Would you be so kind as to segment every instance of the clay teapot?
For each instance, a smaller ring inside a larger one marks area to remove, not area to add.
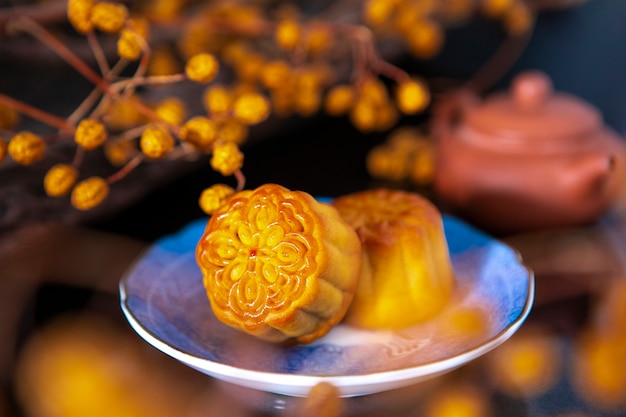
[[[611,207],[626,179],[626,148],[623,139],[605,125],[598,110],[576,97],[565,93],[553,91],[551,80],[540,71],[528,71],[518,75],[513,81],[509,92],[496,93],[483,100],[469,91],[458,92],[445,99],[434,109],[432,127],[435,146],[437,168],[434,181],[434,190],[442,207],[465,218],[486,230],[496,234],[505,234],[556,227],[581,225],[594,221]]]

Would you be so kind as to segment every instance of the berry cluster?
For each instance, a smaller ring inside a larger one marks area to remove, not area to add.
[[[368,154],[366,160],[368,172],[375,178],[396,182],[408,181],[417,186],[426,186],[432,182],[435,170],[435,162],[433,145],[429,137],[416,128],[408,127],[402,127],[393,131],[383,143],[372,148]]]
[[[419,57],[428,58],[440,51],[446,25],[468,18],[480,8],[492,17],[502,18],[512,33],[528,29],[533,18],[523,0],[365,0],[358,22],[327,18],[304,13],[289,3],[262,6],[256,2],[187,2],[180,0],[154,0],[137,4],[94,0],[67,0],[67,19],[75,31],[86,39],[96,59],[98,70],[92,68],[44,27],[30,18],[18,16],[9,25],[11,31],[27,33],[42,42],[96,87],[68,118],[63,118],[47,113],[0,93],[0,134],[9,138],[8,142],[0,138],[0,161],[8,154],[17,164],[28,165],[41,161],[50,142],[66,139],[76,142],[75,159],[54,165],[44,178],[43,186],[49,196],[60,197],[69,194],[74,208],[85,210],[98,206],[106,199],[111,185],[125,176],[143,161],[177,157],[194,153],[209,155],[210,167],[225,176],[235,176],[236,187],[220,184],[207,188],[200,198],[201,208],[209,214],[234,192],[244,187],[242,146],[248,136],[250,128],[270,117],[310,116],[322,110],[333,116],[346,116],[360,132],[386,131],[397,125],[400,115],[412,115],[424,111],[430,104],[431,94],[426,81],[387,62],[378,54],[377,39],[388,35],[401,37],[409,50]],[[188,104],[182,98],[170,96],[155,103],[144,98],[141,91],[152,86],[182,82],[195,83],[202,87],[202,114],[190,114]],[[82,178],[80,167],[84,152],[100,150],[119,171],[107,177]],[[56,129],[51,139],[18,128],[20,114],[25,114]],[[113,65],[101,46],[102,37],[116,37],[117,56]],[[171,33],[166,42],[152,34]],[[346,56],[350,56],[348,68],[344,65]]]

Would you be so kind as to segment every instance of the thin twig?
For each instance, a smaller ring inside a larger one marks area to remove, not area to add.
[[[136,71],[133,78],[139,78],[144,77],[147,72],[149,63],[152,55],[152,51],[147,41],[141,36],[135,32],[136,38],[139,43],[140,41],[142,51],[143,53],[140,61]]]
[[[84,117],[95,104],[97,99],[101,98],[101,92],[98,88],[94,88],[88,96],[83,101],[72,113],[67,120],[71,125],[75,125],[77,121]],[[106,80],[109,81],[122,72],[125,67],[125,62],[118,61],[115,65],[105,76]],[[93,111],[91,115],[93,117],[99,117],[100,104]]]
[[[86,36],[91,49],[98,64],[101,74],[104,75],[110,73],[110,67],[107,60],[106,56],[96,35],[93,31],[89,31]]]
[[[72,162],[72,166],[76,168],[80,167],[84,158],[84,156],[85,152],[83,148],[79,146],[77,146],[73,161]]]
[[[105,94],[112,96],[116,98],[121,98],[120,94],[111,88],[109,84],[78,57],[70,49],[35,22],[27,18],[19,18],[11,24],[11,30],[22,30],[28,32],[50,48],[96,86]],[[134,100],[134,104],[139,112],[152,120],[156,120],[157,118],[153,110],[148,107],[138,100]],[[168,126],[169,129],[176,133],[179,131],[176,126]]]
[[[234,175],[237,181],[237,185],[236,190],[238,192],[243,190],[244,189],[246,180],[244,175],[240,168],[234,172]]]
[[[145,125],[141,125],[130,129],[128,129],[112,138],[110,139],[116,142],[127,141],[131,140],[140,136],[145,129],[146,127]]]
[[[48,2],[37,2],[32,4],[16,5],[12,6],[12,7],[0,8],[0,32],[4,32],[6,26],[14,19],[19,16],[27,17],[39,22],[40,23],[54,23],[63,21],[66,16],[66,1],[50,1]]]
[[[374,71],[391,79],[398,83],[407,82],[410,78],[408,73],[400,68],[384,60],[378,56],[371,65],[372,65]]]
[[[9,23],[7,30],[12,31],[23,31],[30,34],[42,43],[47,46],[82,75],[105,93],[109,93],[109,87],[106,82],[70,49],[33,20],[25,17],[20,17]]]
[[[183,81],[187,78],[184,73],[179,73],[177,74],[165,75],[142,77],[135,77],[123,80],[117,81],[110,86],[116,91],[123,91],[128,92],[131,88],[135,88],[139,86],[153,85],[170,84]]]
[[[192,160],[196,160],[202,156],[203,154],[198,153],[196,148],[188,143],[183,142],[170,151],[167,155],[168,160],[179,160],[184,158],[189,159],[190,155],[194,159]]]
[[[467,84],[472,90],[479,94],[485,93],[490,88],[507,72],[518,59],[528,44],[533,32],[532,26],[529,30],[520,35],[507,37],[500,45],[494,54],[482,66],[472,77]]]
[[[87,114],[88,110],[93,107],[97,99],[101,98],[101,93],[99,89],[95,88],[90,93],[72,113],[68,116],[67,121],[70,125],[74,125],[81,119]]]
[[[106,182],[109,184],[112,184],[122,179],[131,172],[144,161],[145,157],[144,153],[138,153],[123,167],[120,170],[106,178]]]
[[[73,130],[73,126],[71,125],[64,119],[39,109],[28,104],[0,93],[0,103],[3,103],[20,113],[24,114],[36,120],[38,120],[48,125],[64,131]]]

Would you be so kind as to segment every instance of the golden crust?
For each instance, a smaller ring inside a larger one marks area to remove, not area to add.
[[[197,247],[196,258],[203,275],[203,282],[215,316],[226,324],[266,340],[277,342],[292,339],[300,343],[308,343],[324,335],[343,318],[352,300],[360,274],[361,260],[361,246],[356,232],[344,222],[333,207],[317,201],[307,193],[289,190],[276,184],[266,184],[254,190],[245,190],[234,195],[226,206],[216,212],[209,220]]]
[[[338,198],[333,203],[343,218],[354,227],[361,239],[363,247],[363,259],[362,274],[357,291],[345,321],[353,325],[370,328],[402,328],[417,324],[436,315],[446,303],[451,293],[455,280],[446,241],[440,212],[431,202],[417,194],[398,190],[380,189],[356,193]]]

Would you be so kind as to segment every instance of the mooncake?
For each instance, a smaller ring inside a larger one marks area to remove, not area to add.
[[[343,220],[335,208],[328,204],[319,202],[306,192],[289,190],[277,184],[265,184],[255,189],[238,192],[220,209],[210,217],[196,250],[196,259],[202,273],[204,286],[215,316],[225,324],[265,340],[273,342],[294,341],[298,343],[309,343],[323,336],[343,318],[353,298],[361,272],[361,243],[355,230]]]
[[[443,226],[441,213],[429,200],[418,194],[399,190],[375,189],[342,196],[332,202],[341,215],[359,234],[363,249],[363,259],[362,272],[354,299],[344,321],[355,326],[376,329],[397,329],[412,326],[435,316],[446,304],[454,287],[455,279]]]

